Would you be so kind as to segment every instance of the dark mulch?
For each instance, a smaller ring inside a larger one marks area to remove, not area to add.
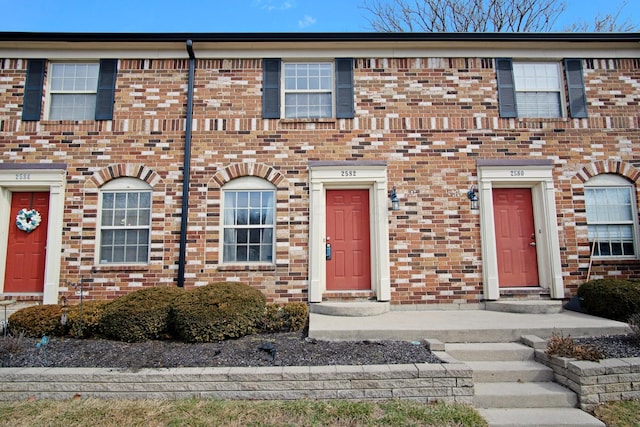
[[[137,369],[144,368],[240,366],[302,366],[431,363],[442,363],[426,347],[425,342],[383,341],[318,341],[306,338],[303,333],[277,333],[247,336],[239,339],[205,344],[190,344],[174,341],[151,341],[140,343],[128,343],[97,339],[80,340],[54,337],[45,345],[35,346],[40,340],[32,338],[0,338],[0,359],[2,366],[21,367],[47,366],[52,367],[99,367]]]

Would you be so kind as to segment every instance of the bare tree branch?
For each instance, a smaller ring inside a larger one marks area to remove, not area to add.
[[[373,30],[380,32],[411,32],[415,31],[432,32],[545,32],[552,31],[558,18],[566,9],[566,3],[561,0],[386,0],[364,0],[362,7],[369,15],[369,23]],[[574,23],[566,31],[597,31],[601,32],[622,31],[637,31],[636,27],[629,18],[620,23],[620,17],[627,2],[626,0],[616,13],[596,16],[593,25],[582,22]]]

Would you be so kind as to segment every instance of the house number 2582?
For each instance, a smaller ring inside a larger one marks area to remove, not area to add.
[[[356,176],[356,171],[354,170],[342,170],[340,174],[340,176],[345,177],[352,177]]]

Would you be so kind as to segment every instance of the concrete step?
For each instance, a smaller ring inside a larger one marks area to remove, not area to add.
[[[510,300],[488,301],[485,304],[485,309],[493,311],[517,313],[538,314],[544,314],[559,313],[563,310],[562,301],[552,300],[530,300],[525,299],[521,300]]]
[[[334,316],[356,317],[375,316],[389,312],[390,308],[390,302],[366,301],[350,301],[348,302],[331,302],[313,303],[309,305],[310,312],[320,314]]]
[[[487,383],[492,382],[548,382],[554,380],[554,373],[552,369],[534,361],[527,360],[525,361],[468,361],[464,363],[473,370],[473,377],[475,382]]]
[[[474,406],[481,408],[574,408],[577,404],[577,396],[569,390],[555,383],[549,382],[532,382],[528,383],[506,382],[498,382],[494,383],[476,383],[475,387]]]
[[[451,356],[461,361],[516,361],[533,360],[534,354],[534,350],[531,348],[518,343],[447,343],[444,350]]]
[[[525,427],[529,426],[550,427],[605,427],[604,423],[587,413],[575,408],[520,408],[506,409],[478,409],[479,413],[488,423],[492,427]]]

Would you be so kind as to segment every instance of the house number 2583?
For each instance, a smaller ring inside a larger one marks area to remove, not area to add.
[[[356,171],[354,170],[342,170],[340,174],[340,176],[345,177],[352,177],[356,176]]]
[[[524,170],[511,170],[510,172],[510,176],[515,177],[520,177],[525,175],[525,174]]]

